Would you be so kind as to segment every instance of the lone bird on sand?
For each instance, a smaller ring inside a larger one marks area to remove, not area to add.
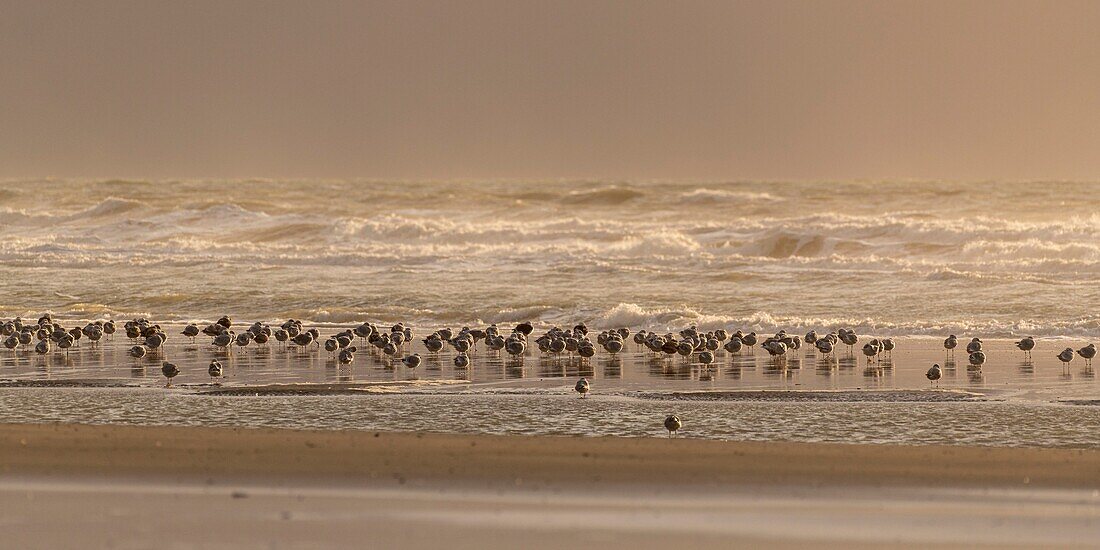
[[[574,389],[581,395],[583,399],[590,390],[590,384],[586,378],[581,378],[576,384]]]
[[[167,382],[166,387],[170,387],[172,378],[178,375],[180,372],[179,368],[175,364],[168,362],[164,362],[162,367],[162,371],[163,375],[167,378]]]
[[[223,373],[223,368],[220,362],[216,360],[212,360],[208,368],[208,373],[211,378],[214,379],[222,377]]]
[[[679,430],[682,426],[681,420],[675,415],[669,415],[664,422],[664,426],[669,433],[669,437],[671,438],[675,432]]]
[[[941,367],[937,364],[935,364],[927,371],[926,376],[930,381],[930,385],[934,382],[938,381],[942,376],[942,372]]]

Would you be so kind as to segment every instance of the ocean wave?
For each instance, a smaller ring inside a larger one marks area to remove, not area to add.
[[[315,254],[331,248],[354,250],[382,245],[404,253],[463,254],[506,249],[504,253],[547,248],[624,257],[711,255],[772,259],[880,257],[935,264],[956,269],[956,265],[1015,262],[1038,269],[1068,262],[1100,262],[1100,218],[1092,216],[1045,222],[1023,222],[977,217],[969,219],[934,219],[909,213],[868,216],[815,214],[791,217],[746,217],[721,221],[687,215],[678,220],[610,216],[464,215],[437,216],[427,212],[382,213],[368,217],[332,217],[306,211],[276,214],[234,203],[194,205],[164,210],[142,201],[109,197],[74,214],[59,215],[16,208],[0,208],[0,240],[13,242],[43,240],[74,243],[94,239],[106,251],[130,246],[140,252],[150,243],[189,243],[187,250],[200,253],[205,245],[213,252],[233,246],[277,253],[311,248]],[[621,197],[641,193],[633,189],[612,188],[585,192]],[[695,190],[685,193],[692,197],[733,196],[743,192]]]
[[[289,318],[299,319],[308,324],[325,327],[345,327],[368,321],[385,324],[401,321],[412,324],[418,333],[448,327],[499,325],[507,329],[521,322],[532,322],[541,330],[552,326],[569,327],[582,321],[595,331],[625,327],[635,331],[642,329],[660,332],[676,332],[691,325],[707,331],[719,329],[752,331],[765,335],[783,330],[800,335],[808,330],[826,331],[847,328],[864,337],[921,337],[942,338],[949,334],[981,336],[985,338],[1016,338],[1024,336],[1047,338],[1091,338],[1100,333],[1100,315],[1087,315],[1053,321],[1028,319],[1009,320],[987,319],[894,320],[866,317],[823,317],[778,315],[762,311],[741,315],[727,315],[708,313],[689,307],[670,308],[641,306],[633,303],[621,303],[605,310],[538,305],[498,310],[430,310],[394,305],[337,308],[315,307],[269,310],[270,303],[241,303],[240,310],[211,308],[206,315],[161,309],[175,304],[161,304],[151,310],[110,306],[100,302],[82,300],[42,309],[34,309],[0,306],[0,317],[34,318],[48,312],[60,319],[82,321],[147,317],[164,323],[209,322],[222,314],[228,314],[239,322],[246,324],[256,320],[275,324]],[[181,298],[175,301],[192,302],[192,298]]]
[[[778,201],[783,199],[770,193],[762,192],[707,188],[699,188],[679,194],[680,203],[709,205],[719,203],[744,203]]]
[[[612,186],[593,190],[573,191],[564,196],[560,200],[563,204],[573,205],[596,206],[606,206],[619,205],[645,196],[643,192],[632,188],[617,186]]]
[[[725,315],[705,313],[690,307],[675,308],[645,307],[630,303],[621,303],[605,311],[595,312],[549,308],[539,317],[532,319],[544,324],[565,325],[582,321],[597,329],[609,329],[625,327],[635,330],[677,331],[688,326],[695,326],[702,330],[713,330],[717,329],[755,331],[761,334],[772,334],[780,330],[802,333],[811,330],[825,331],[847,328],[865,335],[892,336],[925,336],[944,337],[949,334],[971,334],[989,337],[1018,337],[1028,335],[1040,337],[1089,336],[1100,332],[1100,315],[1089,315],[1057,321],[974,319],[923,320],[919,319],[890,320],[867,317],[820,317],[775,315],[761,310],[748,315]]]
[[[1062,196],[1087,196],[1092,188],[907,182],[817,183],[555,181],[532,184],[491,181],[410,183],[361,181],[180,181],[176,182],[19,180],[0,189],[0,288],[3,312],[48,307],[75,314],[144,312],[166,317],[212,316],[220,307],[266,317],[292,315],[328,324],[374,319],[456,323],[537,321],[544,324],[586,321],[593,326],[746,328],[761,331],[849,326],[866,333],[935,335],[944,332],[1085,334],[1098,328],[1090,312],[1100,292],[1100,219],[1086,202],[1058,202]],[[1028,208],[1019,208],[1021,192],[1030,192]]]

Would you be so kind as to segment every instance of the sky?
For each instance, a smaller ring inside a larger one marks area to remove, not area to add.
[[[1100,2],[930,1],[552,1],[504,0],[428,1],[100,1],[0,0],[0,177],[213,177],[471,179],[573,178],[731,180],[792,179],[1100,180]]]

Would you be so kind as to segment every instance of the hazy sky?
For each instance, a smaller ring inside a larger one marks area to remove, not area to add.
[[[241,1],[0,1],[0,176],[269,177],[525,178],[564,177],[721,179],[798,178],[1100,179],[1100,2],[896,2],[751,2],[441,1],[431,2]]]

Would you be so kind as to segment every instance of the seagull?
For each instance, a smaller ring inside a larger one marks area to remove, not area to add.
[[[967,353],[972,353],[977,352],[982,350],[982,342],[979,338],[975,337],[967,344],[966,349]]]
[[[346,365],[351,364],[354,360],[354,354],[356,350],[356,346],[348,346],[350,347],[340,350],[337,356],[339,363]]]
[[[699,354],[699,360],[703,365],[708,366],[714,361],[714,354],[710,351],[704,351]]]
[[[862,351],[867,358],[869,364],[878,354],[880,350],[874,343],[869,342],[863,346]]]
[[[1072,361],[1074,356],[1074,352],[1072,348],[1065,348],[1061,353],[1057,355],[1058,359],[1064,363],[1067,364]]]
[[[186,326],[181,333],[183,335],[189,338],[193,344],[196,336],[200,333],[200,330],[196,324],[193,323]]]
[[[842,342],[849,347],[849,353],[852,349],[858,342],[858,338],[854,331],[846,329],[840,329],[838,332],[838,336],[841,342]]]
[[[953,354],[954,349],[958,346],[958,340],[956,336],[952,334],[948,338],[944,340],[943,346],[947,350],[949,354]]]
[[[750,332],[749,334],[743,335],[740,339],[749,349],[750,353],[754,352],[753,351],[753,347],[758,343],[758,338],[755,332]]]
[[[335,354],[340,347],[338,341],[334,338],[329,338],[325,341],[324,346],[325,350],[331,353],[331,354]]]
[[[167,378],[167,383],[165,387],[171,387],[171,380],[180,373],[179,369],[175,364],[168,362],[164,362],[162,367],[162,371],[163,375]]]
[[[587,379],[582,377],[576,384],[574,389],[581,395],[583,399],[590,390],[590,385]]]
[[[586,341],[581,343],[578,347],[578,353],[582,358],[587,359],[592,358],[595,354],[595,348],[591,343]]]
[[[887,338],[881,341],[882,347],[882,351],[887,352],[892,360],[892,352],[895,347],[895,341],[891,338]]]
[[[212,379],[216,378],[220,378],[223,374],[223,368],[221,363],[216,360],[212,360],[208,368],[208,374]]]
[[[941,367],[937,364],[935,364],[927,371],[926,376],[930,381],[930,385],[934,382],[938,381],[942,375]]]
[[[969,362],[970,364],[979,368],[983,365],[986,360],[986,356],[984,352],[980,350],[969,353]]]
[[[57,340],[57,344],[59,348],[65,350],[67,354],[69,350],[74,344],[75,340],[71,334],[65,333]]]
[[[1097,350],[1094,344],[1091,343],[1086,346],[1078,350],[1077,349],[1077,354],[1081,356],[1085,361],[1085,367],[1091,366],[1091,361],[1096,356]]]
[[[1019,350],[1024,352],[1026,357],[1030,357],[1031,352],[1034,348],[1036,344],[1034,338],[1029,336],[1015,343]]]
[[[735,336],[730,338],[728,342],[724,345],[724,349],[728,352],[732,354],[740,352],[743,346],[743,341],[738,337]]]
[[[506,341],[504,350],[510,355],[515,356],[521,356],[526,351],[526,344],[523,339],[510,337]]]
[[[236,335],[235,340],[236,345],[243,347],[247,346],[254,336],[252,332],[245,331]]]
[[[673,435],[677,431],[682,428],[682,423],[677,415],[668,415],[664,421],[664,426],[669,433],[670,439]]]
[[[451,343],[453,347],[457,352],[462,353],[468,352],[472,346],[471,341],[465,338],[455,338]]]
[[[315,338],[312,333],[307,331],[308,332],[301,332],[296,336],[292,338],[293,343],[298,346],[304,348],[314,342]]]
[[[145,338],[144,345],[151,350],[156,350],[164,343],[165,339],[163,334],[159,333],[154,333]]]
[[[425,347],[429,352],[434,353],[441,351],[444,345],[443,340],[434,334],[424,340]]]

